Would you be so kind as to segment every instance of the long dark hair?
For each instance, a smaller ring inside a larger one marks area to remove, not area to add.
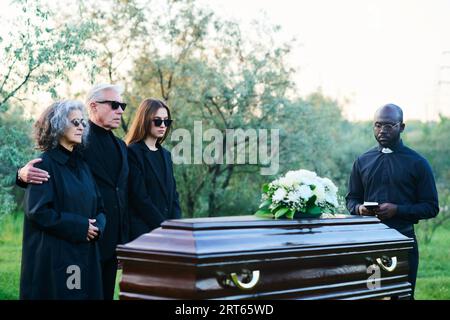
[[[136,113],[135,117],[127,134],[125,138],[125,142],[129,145],[135,142],[138,142],[143,140],[149,135],[153,117],[160,108],[165,108],[168,114],[168,118],[171,119],[171,115],[170,110],[166,104],[162,101],[157,99],[149,98],[141,102]],[[171,127],[167,127],[166,131],[163,137],[157,139],[157,144],[162,144],[168,135]]]

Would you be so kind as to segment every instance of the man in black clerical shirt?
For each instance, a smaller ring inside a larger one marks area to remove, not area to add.
[[[129,170],[126,144],[111,132],[120,126],[121,118],[126,106],[122,101],[122,88],[116,85],[100,84],[93,87],[87,96],[86,103],[89,113],[89,120],[90,130],[85,149],[80,150],[92,173],[101,195],[105,206],[106,226],[102,238],[99,242],[102,272],[103,295],[106,300],[113,299],[117,269],[116,245],[128,242],[129,238],[128,193],[128,174]],[[33,159],[26,165],[18,170],[16,183],[20,186],[26,187],[28,183],[38,184],[43,183],[51,179],[45,171],[33,166],[42,159]]]
[[[400,107],[393,104],[388,104],[377,110],[374,117],[374,135],[378,145],[358,157],[353,166],[348,186],[348,193],[346,197],[346,205],[351,214],[358,215],[375,215],[385,224],[397,230],[404,235],[414,239],[414,244],[409,256],[409,279],[412,285],[412,297],[413,299],[419,260],[418,248],[413,225],[422,219],[434,218],[439,213],[438,196],[434,178],[431,168],[426,159],[413,150],[405,146],[400,137],[405,128],[403,121],[403,113]],[[364,202],[379,202],[379,208],[371,211],[363,205]]]

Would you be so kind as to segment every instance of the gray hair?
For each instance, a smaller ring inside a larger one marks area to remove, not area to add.
[[[120,95],[124,92],[123,87],[119,85],[115,85],[102,83],[103,84],[97,84],[94,86],[92,88],[89,92],[86,97],[86,104],[88,105],[91,101],[95,101],[101,99],[103,99],[103,91],[107,90],[111,90],[115,92]]]
[[[86,110],[82,102],[75,100],[65,100],[56,102],[49,106],[41,115],[35,124],[35,138],[38,150],[46,151],[55,148],[64,134],[68,127],[72,125],[69,120],[69,116],[72,111],[79,110],[81,111],[84,119],[87,119],[86,114]],[[89,133],[89,123],[86,124],[88,125],[84,128],[81,145],[85,146],[87,142],[87,137]]]

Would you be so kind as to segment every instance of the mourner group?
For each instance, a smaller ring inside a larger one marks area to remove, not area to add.
[[[171,153],[163,146],[170,133],[174,119],[169,105],[164,101],[154,98],[144,99],[138,107],[129,129],[123,141],[113,133],[121,124],[123,114],[127,111],[127,103],[123,98],[123,87],[113,84],[97,84],[87,93],[85,101],[65,100],[55,102],[44,110],[34,125],[35,145],[43,154],[18,168],[16,184],[26,190],[20,286],[20,299],[97,299],[113,300],[119,263],[115,247],[129,242],[159,227],[165,220],[182,218],[179,195],[175,178]],[[377,110],[372,124],[376,145],[356,159],[349,177],[346,203],[349,214],[377,216],[381,222],[414,240],[414,245],[409,254],[409,280],[414,292],[419,262],[419,251],[413,227],[419,220],[433,218],[439,213],[438,196],[431,167],[425,158],[403,143],[401,135],[405,128],[402,108],[388,103]],[[378,202],[376,208],[366,208],[364,202]]]

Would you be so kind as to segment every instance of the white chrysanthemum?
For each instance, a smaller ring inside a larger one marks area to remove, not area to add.
[[[275,180],[270,183],[269,184],[269,189],[275,189],[279,187],[278,179]]]
[[[332,194],[336,194],[338,190],[338,188],[336,186],[330,179],[326,178],[322,178],[322,182],[326,189]]]
[[[278,180],[279,185],[284,187],[288,189],[293,187],[299,183],[297,179],[294,178],[296,177],[290,176],[286,176],[281,178]]]
[[[288,201],[295,203],[297,203],[299,202],[301,197],[301,193],[297,190],[296,190],[289,192],[287,196]]]
[[[321,204],[325,203],[326,199],[325,187],[320,183],[318,183],[317,182],[316,187],[313,191],[313,193],[316,197],[316,199],[315,203],[317,204]]]
[[[301,199],[302,199],[306,201],[310,199],[313,195],[313,193],[311,189],[308,185],[302,185],[296,190],[299,194]]]
[[[333,195],[326,194],[326,201],[331,204],[335,207],[338,207],[339,205],[338,200],[336,195],[333,196]]]
[[[299,170],[298,173],[299,171],[298,175],[300,183],[308,185],[316,185],[320,179],[315,173],[307,170]]]
[[[275,202],[281,202],[285,197],[287,193],[285,189],[281,188],[280,188],[276,190],[272,197],[272,201]]]
[[[302,175],[298,172],[300,171],[288,171],[285,176],[287,178],[292,179],[298,181],[300,180],[301,176]]]

